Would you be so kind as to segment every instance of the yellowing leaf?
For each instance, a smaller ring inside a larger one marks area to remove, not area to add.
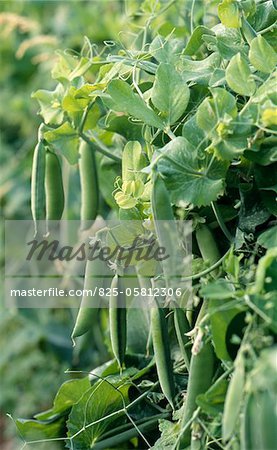
[[[234,28],[239,28],[240,26],[240,15],[238,5],[236,1],[230,0],[224,0],[223,2],[219,4],[218,9],[218,15],[223,25],[227,27]]]

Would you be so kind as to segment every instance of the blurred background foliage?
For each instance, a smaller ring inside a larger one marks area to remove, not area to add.
[[[103,46],[113,47],[118,44],[123,47],[136,46],[140,49],[144,26],[150,18],[152,30],[164,36],[171,34],[184,39],[190,34],[192,4],[194,4],[194,24],[200,23],[204,14],[205,4],[219,3],[217,1],[169,0],[126,0],[55,0],[51,1],[35,0],[1,0],[0,5],[0,48],[1,60],[0,83],[0,152],[1,180],[0,191],[1,219],[12,219],[30,219],[30,185],[32,154],[36,142],[39,119],[37,115],[38,107],[36,101],[31,99],[31,94],[38,89],[53,89],[50,72],[57,58],[56,49],[80,53],[86,35],[93,44],[96,54],[101,52]],[[94,332],[73,351],[70,337],[75,311],[57,309],[53,311],[44,309],[30,310],[10,310],[4,308],[4,291],[0,303],[0,433],[0,447],[10,449],[7,439],[15,433],[11,422],[6,419],[6,413],[11,413],[13,417],[31,416],[39,410],[48,408],[58,387],[67,377],[64,371],[68,368],[81,368],[86,370],[103,362],[108,355],[101,338]],[[211,13],[205,20],[216,20]],[[2,237],[4,232],[3,220],[1,224]]]

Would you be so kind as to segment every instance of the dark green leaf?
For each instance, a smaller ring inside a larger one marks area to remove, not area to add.
[[[186,109],[189,99],[190,93],[188,88],[181,75],[170,65],[165,63],[161,63],[158,68],[155,79],[152,92],[151,99],[155,107],[161,112],[163,117],[169,125],[174,124],[179,119]]]
[[[192,147],[190,143],[183,137],[178,137],[166,145],[162,150],[163,157],[158,161],[158,168],[165,178],[166,185],[171,194],[172,202],[177,205],[183,205],[191,203],[197,206],[206,205],[223,193],[224,187],[224,179],[227,168],[227,164],[216,160],[211,161],[211,157],[207,155],[204,159],[200,159],[196,149]]]
[[[145,102],[138,94],[134,93],[131,87],[128,83],[121,80],[113,80],[109,85],[107,91],[111,97],[114,103],[113,108],[117,111],[129,114],[134,117],[149,125],[162,129],[165,127],[162,121],[153,110],[148,107]]]
[[[177,65],[178,69],[182,75],[182,77],[185,82],[192,81],[196,81],[200,84],[208,85],[211,77],[215,69],[219,67],[221,59],[218,53],[213,53],[203,60],[198,61],[189,59],[182,56]]]
[[[125,404],[128,404],[128,392],[130,385],[123,386],[118,390],[106,381],[101,381],[90,388],[77,404],[73,405],[67,424],[68,432],[68,436],[71,437],[78,433],[72,440],[73,442],[74,450],[86,450],[91,448],[93,444],[100,440],[102,435],[113,427],[123,423],[124,419],[124,412],[121,411]]]
[[[267,249],[275,247],[277,247],[277,225],[275,225],[270,228],[262,233],[257,240],[260,245]]]

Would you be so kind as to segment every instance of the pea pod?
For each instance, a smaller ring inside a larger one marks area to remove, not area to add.
[[[244,388],[245,377],[244,362],[243,357],[239,354],[235,362],[235,368],[232,379],[230,381],[228,389],[224,406],[223,421],[223,440],[228,441],[234,432],[238,420],[241,407],[242,400]]]
[[[189,332],[191,329],[190,325],[186,316],[185,312],[182,308],[176,307],[174,310],[174,325],[177,338],[181,352],[183,358],[187,369],[189,370],[191,353],[190,349],[187,346],[189,339],[185,334]]]
[[[35,236],[37,233],[37,221],[45,219],[45,155],[46,151],[43,142],[41,134],[41,126],[40,128],[39,135],[39,139],[34,151],[32,168],[31,187],[31,208],[35,229]]]
[[[79,156],[80,154],[79,163],[80,178],[81,188],[81,229],[84,230],[90,228],[97,215],[98,211],[99,201],[99,192],[97,171],[96,166],[95,153],[88,144],[84,141],[82,141],[79,148]]]
[[[59,220],[61,219],[64,207],[64,194],[62,177],[62,173],[60,163],[57,155],[47,150],[46,155],[45,184],[46,200],[46,216],[47,220]]]
[[[241,443],[242,450],[255,450],[259,449],[270,450],[276,450],[277,434],[277,412],[276,408],[277,390],[277,346],[263,351],[256,361],[253,369],[248,376],[248,381],[247,386],[249,391],[247,397],[243,414],[243,420],[241,423]]]
[[[174,408],[174,398],[175,392],[174,386],[173,369],[170,352],[169,342],[169,338],[166,321],[164,309],[155,304],[153,308],[151,308],[151,332],[155,358],[158,376],[161,388],[170,405]]]
[[[189,377],[187,391],[187,396],[186,396],[184,413],[181,422],[181,429],[184,428],[191,418],[197,407],[196,400],[198,395],[205,393],[211,385],[214,371],[214,354],[212,346],[210,342],[203,344],[203,346],[197,354],[193,354],[191,359],[189,373]],[[179,450],[181,450],[190,445],[191,439],[191,431],[187,428],[181,438],[179,445]]]
[[[169,195],[164,182],[160,175],[155,170],[152,174],[152,189],[151,198],[152,212],[158,241],[160,246],[166,249],[170,257],[162,261],[162,266],[167,288],[173,287],[183,270],[183,256],[180,248],[178,245],[179,237],[170,201]]]
[[[127,334],[126,304],[126,300],[125,289],[123,283],[122,277],[116,274],[113,279],[111,285],[111,292],[109,304],[109,313],[110,333],[112,348],[115,357],[121,369],[124,362],[126,348]]]
[[[211,231],[207,225],[202,224],[197,227],[196,233],[196,238],[199,249],[202,256],[205,262],[209,262],[211,266],[218,261],[221,257],[217,246]],[[217,275],[218,271],[215,270],[210,273],[215,277]]]
[[[77,317],[75,323],[73,331],[71,336],[73,340],[77,337],[81,336],[91,329],[97,317],[98,310],[102,300],[102,298],[99,294],[99,290],[104,284],[105,276],[107,273],[107,267],[105,263],[101,259],[97,258],[91,261],[87,259],[86,265],[84,286],[84,290],[91,290],[94,295],[90,296],[84,294],[82,299]],[[94,293],[95,288],[96,292]]]

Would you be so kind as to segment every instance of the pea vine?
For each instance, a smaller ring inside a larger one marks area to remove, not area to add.
[[[106,219],[116,215],[122,220],[134,220],[148,225],[162,245],[170,237],[161,222],[169,219],[173,225],[184,219],[191,221],[193,230],[192,253],[192,274],[183,277],[193,282],[190,300],[184,295],[182,308],[159,308],[157,304],[149,312],[116,307],[121,300],[118,295],[110,299],[110,311],[90,308],[84,301],[77,316],[72,338],[77,340],[97,326],[114,358],[87,374],[81,370],[59,389],[52,408],[29,420],[17,419],[17,426],[26,446],[33,448],[44,441],[52,449],[60,444],[72,450],[119,448],[186,449],[273,449],[277,442],[274,397],[276,393],[277,275],[277,167],[276,26],[277,10],[275,1],[225,0],[221,2],[191,2],[189,19],[184,16],[184,26],[171,24],[172,16],[181,13],[180,1],[164,2],[145,0],[131,18],[139,30],[131,43],[128,32],[119,36],[118,42],[107,42],[98,50],[87,37],[80,52],[57,52],[57,60],[52,70],[53,91],[41,89],[32,94],[39,104],[42,123],[34,156],[32,180],[32,211],[37,233],[39,220],[81,219],[81,230],[88,230],[99,215]],[[81,194],[77,204],[67,192],[64,208],[64,174],[80,175]],[[163,263],[161,279],[170,287],[169,267]],[[121,268],[117,267],[112,285],[118,287],[122,280]],[[143,288],[148,281],[138,272],[138,280]],[[96,268],[87,265],[87,273]],[[85,275],[85,285],[92,282]],[[108,328],[110,332],[111,343],[106,334]]]

